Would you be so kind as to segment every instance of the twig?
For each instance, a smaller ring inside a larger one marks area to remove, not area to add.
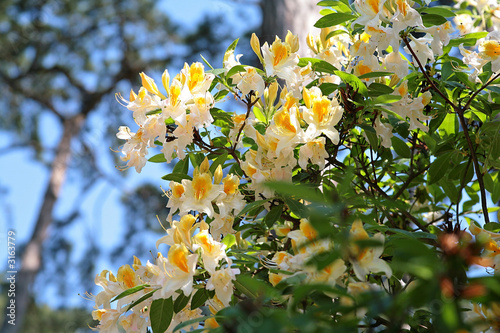
[[[403,40],[422,72],[431,86],[447,103],[451,105],[453,109],[458,116],[461,125],[469,148],[481,193],[481,201],[484,219],[485,219],[485,223],[489,223],[489,219],[485,188],[482,175],[477,157],[471,140],[468,131],[467,124],[464,117],[464,113],[468,108],[473,99],[477,96],[478,93],[484,89],[493,81],[500,76],[500,73],[496,75],[493,79],[489,81],[473,94],[467,103],[464,107],[458,106],[449,100],[440,89],[436,87],[436,86],[423,67],[420,61],[409,44],[407,37],[403,37]]]
[[[420,69],[426,78],[429,83],[436,92],[449,104],[454,108],[457,106],[451,101],[448,98],[434,83],[425,70],[420,61],[411,47],[409,42],[408,41],[407,37],[404,37],[403,40],[411,54],[413,58],[417,63]]]

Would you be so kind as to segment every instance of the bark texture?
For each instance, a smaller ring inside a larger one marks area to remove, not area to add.
[[[276,36],[284,40],[288,30],[297,35],[298,34],[301,47],[299,52],[301,56],[306,56],[305,52],[307,48],[305,43],[306,37],[308,33],[318,34],[320,30],[313,27],[315,22],[320,18],[319,9],[321,8],[316,5],[318,1],[314,0],[261,0],[261,5],[263,17],[261,29],[261,34],[259,37],[262,43],[266,42],[271,43],[274,41]]]
[[[2,328],[2,333],[15,333],[20,332],[28,307],[30,301],[31,289],[36,276],[41,269],[42,265],[42,250],[43,244],[48,235],[48,231],[53,219],[53,213],[55,205],[59,197],[67,172],[68,165],[71,154],[71,144],[72,140],[80,131],[87,115],[79,114],[75,116],[67,119],[63,123],[63,133],[58,144],[55,157],[52,166],[49,180],[47,184],[42,204],[38,216],[36,224],[31,237],[21,257],[21,267],[16,277],[16,288],[15,303],[16,307],[15,320],[16,325],[12,325],[8,323],[9,317],[6,317]]]

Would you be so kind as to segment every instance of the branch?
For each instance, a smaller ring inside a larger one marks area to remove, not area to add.
[[[412,54],[413,59],[417,62],[418,66],[426,78],[426,79],[435,91],[449,104],[455,109],[456,105],[448,99],[448,98],[434,83],[425,70],[425,69],[411,47],[409,42],[408,41],[407,37],[403,37],[403,40],[411,54]]]
[[[13,91],[17,91],[26,97],[40,104],[45,107],[55,115],[56,115],[59,120],[63,122],[65,118],[62,114],[57,111],[53,104],[49,100],[30,91],[24,88],[18,83],[20,81],[16,78],[12,78],[5,75],[4,73],[0,72],[0,79],[10,87]]]
[[[495,77],[484,84],[483,85],[482,87],[475,92],[473,94],[470,98],[466,104],[463,108],[464,111],[468,109],[471,103],[479,93],[483,90],[494,81],[498,78],[500,77],[500,73],[498,73]]]
[[[494,80],[498,77],[500,77],[500,73],[496,75],[493,79],[484,84],[481,88],[474,93],[464,107],[457,106],[446,97],[436,86],[423,67],[420,61],[409,44],[407,37],[404,37],[403,40],[421,70],[429,83],[436,92],[449,104],[450,104],[458,116],[461,125],[469,148],[478,182],[480,187],[483,215],[485,219],[485,223],[489,223],[489,218],[486,199],[486,193],[482,175],[477,157],[471,140],[468,131],[467,124],[464,117],[464,113],[468,108],[473,99]]]
[[[475,171],[479,185],[481,194],[481,201],[484,219],[485,219],[485,223],[489,223],[488,206],[487,208],[486,193],[483,178],[473,144],[468,132],[467,125],[464,116],[464,110],[459,107],[455,107],[455,111],[459,118],[460,123],[463,129],[464,135],[466,139],[473,163]]]

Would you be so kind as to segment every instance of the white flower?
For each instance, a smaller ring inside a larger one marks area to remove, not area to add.
[[[236,279],[235,275],[240,273],[239,269],[232,269],[228,267],[212,272],[206,286],[207,290],[215,290],[216,296],[223,304],[225,306],[229,306],[230,301],[233,294],[233,283],[232,281]]]
[[[237,84],[237,87],[241,92],[243,96],[249,94],[252,90],[255,94],[255,96],[260,97],[264,93],[265,85],[263,78],[259,75],[257,71],[254,67],[246,66],[245,68],[245,72],[241,72],[236,74],[232,76],[233,82]]]
[[[299,160],[298,162],[301,168],[306,169],[309,160],[311,163],[319,166],[320,170],[324,168],[326,162],[326,158],[328,158],[328,154],[325,148],[326,139],[322,137],[306,142],[299,150]]]
[[[226,215],[230,214],[233,210],[237,213],[243,209],[245,205],[244,196],[240,192],[238,188],[240,181],[239,177],[232,174],[228,174],[222,181],[224,194],[221,194],[216,203],[219,208],[220,215]]]
[[[303,93],[304,102],[307,107],[301,107],[303,118],[309,125],[305,133],[306,140],[308,141],[315,138],[321,134],[325,134],[335,145],[339,142],[339,133],[334,127],[341,119],[343,111],[336,98],[329,99],[328,97],[322,95],[320,89],[316,87],[310,89],[304,88]]]
[[[355,275],[362,281],[366,281],[366,275],[372,272],[376,273],[383,272],[389,279],[392,275],[392,270],[388,264],[383,260],[379,258],[382,254],[384,249],[383,245],[385,238],[381,233],[377,233],[372,239],[381,243],[381,246],[360,248],[358,245],[354,244],[350,247],[350,260],[353,266]],[[350,237],[351,241],[365,240],[370,238],[364,229],[361,220],[356,220],[353,224],[350,233]]]
[[[392,145],[391,139],[393,135],[392,133],[393,127],[388,123],[383,123],[381,122],[379,116],[375,121],[375,128],[377,135],[381,137],[381,142],[382,146],[386,148],[390,148]]]
[[[184,295],[190,295],[193,289],[193,276],[196,271],[196,265],[198,258],[198,254],[189,254],[189,252],[183,244],[175,244],[169,248],[168,259],[161,256],[157,259],[157,265],[154,271],[156,276],[151,279],[151,285],[157,285],[161,287],[154,297],[159,298],[168,298],[177,295],[176,291],[180,289],[183,291]]]
[[[424,37],[416,39],[410,35],[411,40],[410,45],[416,56],[420,62],[423,66],[429,61],[434,60],[434,54],[427,44],[428,42],[432,42],[433,40],[432,38]],[[405,45],[405,52],[410,53],[409,49]]]
[[[99,325],[91,330],[102,332],[100,333],[120,333],[117,323],[119,318],[121,314],[118,310],[110,309],[97,309],[92,312],[92,316],[94,320],[99,320]]]
[[[283,42],[277,37],[270,47],[267,42],[261,48],[263,57],[265,64],[265,69],[267,76],[272,76],[276,75],[281,78],[286,80],[292,69],[298,62],[298,55],[295,53],[298,49],[298,41],[294,44],[288,43],[287,41]],[[293,36],[290,31],[287,36],[287,40],[291,41]]]
[[[214,213],[212,203],[219,195],[223,193],[223,189],[222,185],[214,185],[212,182],[212,176],[208,173],[195,172],[192,180],[182,179],[182,184],[185,190],[184,196],[184,200],[181,205],[180,209],[181,213],[187,213],[192,210],[205,213],[210,217],[212,217]]]
[[[404,60],[398,51],[394,51],[384,57],[383,61],[384,67],[385,67],[387,71],[394,73],[400,79],[405,77],[408,73],[409,66],[407,60]]]
[[[198,247],[202,249],[201,253],[203,261],[203,264],[206,270],[211,273],[215,272],[217,265],[218,267],[220,259],[226,258],[225,245],[219,242],[214,240],[207,230],[203,230],[194,236],[194,239],[197,245],[194,249],[198,248]]]

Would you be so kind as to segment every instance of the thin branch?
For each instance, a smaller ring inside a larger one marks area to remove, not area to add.
[[[446,95],[436,86],[423,67],[420,61],[411,47],[406,36],[403,40],[421,70],[429,83],[432,87],[446,102],[452,106],[456,114],[457,114],[464,133],[473,162],[475,171],[479,185],[481,194],[481,201],[484,219],[485,219],[485,223],[489,223],[489,219],[486,194],[483,178],[473,144],[468,132],[467,124],[464,117],[464,113],[467,109],[472,101],[477,95],[481,91],[487,87],[493,80],[500,76],[500,73],[496,75],[493,79],[489,81],[473,94],[465,106],[461,107],[456,105],[448,99]]]
[[[422,64],[411,47],[407,37],[403,37],[403,41],[412,55],[413,59],[417,62],[418,66],[426,78],[426,79],[435,91],[449,104],[454,108],[457,106],[451,101],[448,98],[434,83],[425,70],[424,66]]]
[[[0,79],[10,87],[13,91],[17,91],[21,93],[25,97],[30,99],[40,104],[45,107],[55,115],[60,121],[64,121],[65,117],[60,113],[56,109],[53,104],[49,100],[30,91],[24,88],[18,83],[20,81],[16,78],[12,78],[7,76],[3,73],[0,72]]]
[[[408,178],[407,178],[405,182],[402,186],[398,191],[398,192],[393,195],[392,198],[393,199],[395,200],[396,199],[407,189],[412,180],[416,178],[422,174],[429,169],[430,165],[427,166],[415,173],[410,174]]]
[[[463,108],[464,111],[468,109],[471,103],[479,93],[483,90],[494,81],[498,78],[500,77],[500,73],[498,73],[495,77],[484,84],[483,85],[482,87],[475,92],[473,94],[470,98],[466,104]]]
[[[466,139],[469,148],[478,182],[479,184],[481,195],[481,201],[484,219],[485,219],[485,223],[490,223],[489,219],[486,194],[483,178],[473,144],[468,132],[467,124],[463,115],[464,110],[459,107],[456,107],[455,110],[459,118],[460,123],[463,129],[464,135]]]

